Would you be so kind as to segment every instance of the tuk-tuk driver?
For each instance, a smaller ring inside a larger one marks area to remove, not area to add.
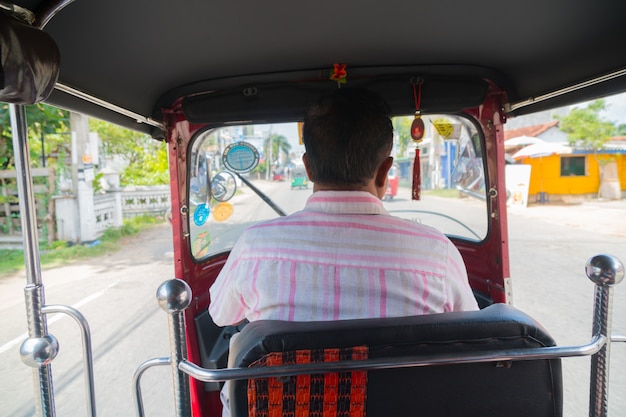
[[[342,88],[324,97],[306,113],[303,130],[303,139],[306,151],[303,160],[308,176],[314,184],[313,192],[302,211],[252,226],[245,231],[236,244],[216,281],[210,289],[211,301],[209,311],[217,326],[234,325],[246,319],[250,321],[261,320],[313,321],[394,317],[479,309],[468,283],[466,268],[459,252],[446,236],[431,227],[389,215],[381,201],[387,186],[387,174],[392,164],[393,129],[388,105],[375,94],[366,90]]]
[[[465,310],[477,310],[478,306],[468,283],[466,268],[459,252],[446,236],[431,227],[392,216],[385,209],[381,201],[387,189],[387,174],[392,165],[393,129],[388,106],[377,95],[365,90],[342,88],[323,98],[307,112],[302,130],[306,152],[303,159],[308,176],[314,184],[313,192],[302,211],[252,226],[241,235],[210,291],[211,303],[208,310],[216,324],[222,326],[238,324],[244,320],[316,321],[407,316]],[[227,382],[221,393],[224,417],[230,414]]]

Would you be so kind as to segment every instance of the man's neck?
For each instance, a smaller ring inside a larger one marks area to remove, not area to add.
[[[350,186],[352,187],[324,184],[314,183],[313,192],[322,191],[362,191],[367,192],[373,195],[378,198],[382,198],[378,195],[378,191],[373,180],[362,186]]]

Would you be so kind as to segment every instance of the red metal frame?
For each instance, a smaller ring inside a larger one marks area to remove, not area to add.
[[[508,296],[505,283],[509,276],[508,240],[506,216],[506,194],[504,180],[503,113],[501,108],[505,98],[503,91],[493,86],[481,107],[465,112],[477,121],[485,134],[485,142],[487,182],[489,189],[488,201],[489,215],[489,234],[483,242],[475,243],[454,239],[466,263],[471,286],[489,297],[496,303],[507,302]],[[187,333],[188,359],[195,363],[199,363],[198,339],[194,328],[194,317],[207,309],[210,302],[208,289],[213,283],[226,260],[227,254],[211,258],[201,263],[196,262],[191,256],[187,227],[186,209],[186,183],[188,148],[194,134],[204,126],[190,124],[180,111],[171,111],[169,115],[167,140],[169,144],[169,150],[172,208],[172,222],[176,277],[185,280],[190,286],[193,292],[193,301],[185,313]],[[222,411],[218,392],[205,392],[203,384],[192,379],[190,383],[192,408],[193,415],[203,415],[218,416]]]

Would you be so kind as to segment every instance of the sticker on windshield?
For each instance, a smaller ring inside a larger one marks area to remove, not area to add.
[[[257,166],[259,159],[259,154],[256,148],[252,145],[246,142],[237,142],[228,146],[224,151],[222,158],[224,165],[231,171],[239,173],[245,173],[251,171]]]
[[[432,122],[438,134],[445,139],[458,139],[460,136],[460,124],[456,123],[452,123],[448,120],[444,118],[439,118],[432,121]]]
[[[197,235],[193,242],[193,251],[196,257],[200,258],[200,257],[204,256],[208,253],[211,240],[210,236],[208,231],[203,231]]]
[[[204,203],[198,205],[195,210],[193,215],[194,223],[197,226],[201,226],[206,223],[210,213],[210,209],[208,205]]]
[[[222,222],[226,220],[232,216],[234,210],[233,205],[227,202],[221,202],[216,205],[213,209],[213,218],[218,222]]]

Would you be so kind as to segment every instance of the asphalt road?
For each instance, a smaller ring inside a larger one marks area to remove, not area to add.
[[[169,225],[162,225],[128,240],[122,250],[97,259],[43,272],[47,304],[66,304],[76,306],[90,322],[93,338],[98,416],[134,416],[131,380],[135,369],[144,360],[168,355],[169,346],[165,314],[157,306],[154,293],[161,282],[174,276]],[[611,253],[626,261],[626,201],[592,203],[573,206],[536,206],[509,212],[511,267],[515,306],[524,310],[541,322],[561,345],[582,344],[590,339],[594,288],[584,273],[584,262],[597,253]],[[30,369],[20,362],[18,352],[26,328],[23,301],[24,278],[20,275],[0,279],[0,417],[33,416],[33,383]],[[87,416],[80,353],[80,335],[73,321],[60,316],[52,316],[50,332],[60,339],[61,350],[52,367],[55,381],[57,416]],[[587,417],[589,358],[564,359],[564,375],[565,417]],[[147,416],[172,416],[174,411],[171,395],[171,371],[166,367],[150,369],[144,376],[143,390]],[[620,416],[626,408],[626,344],[613,344],[609,415]],[[626,282],[615,288],[614,333],[626,334]]]
[[[170,225],[164,224],[127,240],[122,250],[99,258],[65,267],[43,271],[47,304],[65,304],[77,307],[89,322],[93,339],[97,416],[134,416],[132,377],[137,366],[145,360],[169,355],[167,316],[157,305],[155,295],[157,287],[164,281],[173,277],[172,247]],[[25,313],[22,296],[25,279],[21,276],[0,278],[0,417],[22,417],[34,415],[31,369],[22,364],[19,358],[19,346],[26,335]],[[57,416],[87,416],[83,377],[80,334],[74,321],[60,315],[50,316],[49,332],[59,339],[60,351],[52,366],[56,403]],[[171,390],[171,371],[166,366],[146,371],[143,387],[147,416],[173,416],[174,412]]]
[[[532,206],[524,210],[510,211],[509,216],[510,263],[514,297],[513,304],[538,320],[552,335],[559,345],[576,345],[585,343],[591,339],[594,296],[594,287],[584,272],[585,262],[591,257],[601,253],[615,255],[626,263],[626,200],[608,202],[591,202],[568,206]],[[588,416],[588,386],[590,363],[589,358],[571,358],[563,360],[564,390],[564,416],[579,417]],[[611,347],[611,359],[609,401],[609,416],[626,416],[626,343],[613,343]],[[626,335],[626,281],[614,287],[613,318],[613,334]]]

